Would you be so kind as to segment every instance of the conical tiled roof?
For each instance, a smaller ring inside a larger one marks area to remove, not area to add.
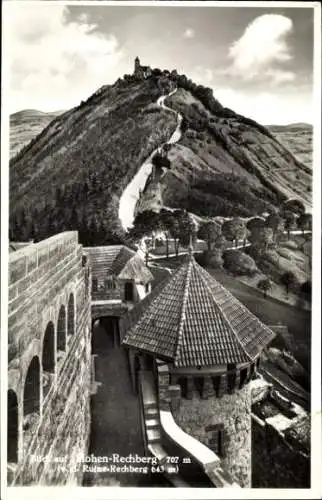
[[[170,360],[179,367],[206,366],[233,363],[240,363],[252,361],[266,345],[274,338],[275,334],[263,324],[243,305],[196,262],[191,255],[175,273],[163,282],[125,318],[125,324],[130,325],[130,329],[123,341],[124,346],[132,347]]]

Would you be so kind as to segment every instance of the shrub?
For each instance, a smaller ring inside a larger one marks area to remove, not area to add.
[[[215,269],[222,268],[224,263],[224,262],[222,254],[223,253],[221,249],[214,249],[210,252],[208,252],[208,266]]]
[[[298,248],[298,244],[294,241],[291,240],[283,242],[283,247],[288,248],[293,250],[297,250]]]
[[[260,280],[257,284],[257,288],[263,291],[265,297],[267,296],[267,292],[272,289],[271,281],[267,278]]]
[[[277,248],[277,252],[280,256],[285,258],[287,259],[291,259],[291,255],[288,249],[287,248],[279,247],[281,248]]]
[[[253,275],[257,273],[258,269],[254,260],[250,256],[239,250],[228,250],[224,252],[223,257],[224,263],[224,267],[231,272],[236,275]]]
[[[286,271],[281,277],[281,283],[285,286],[287,294],[289,293],[289,289],[292,288],[296,287],[297,283],[297,280],[295,274],[291,271]]]

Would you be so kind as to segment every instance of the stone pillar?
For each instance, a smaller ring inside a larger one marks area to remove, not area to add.
[[[170,402],[171,402],[170,398],[169,385],[170,380],[169,371],[167,364],[158,364],[158,378],[159,400],[159,408],[162,410],[168,410]]]
[[[239,368],[237,371],[236,369],[235,385],[235,391],[237,388],[238,390],[240,386],[241,372]]]
[[[40,363],[39,376],[39,415],[41,420],[43,413],[43,399],[44,401],[43,394],[43,386],[42,382],[43,378],[43,372],[42,363]],[[56,369],[55,371],[55,377],[56,375]],[[55,337],[56,339],[56,334]],[[56,354],[56,351],[55,352]],[[52,382],[53,384],[53,381]]]
[[[194,379],[192,376],[188,376],[186,377],[187,383],[187,393],[186,395],[187,399],[193,399],[193,397],[197,395],[196,387],[195,386]]]
[[[169,393],[171,406],[171,410],[174,411],[178,410],[180,408],[181,394],[181,389],[180,385],[170,385],[169,388]]]
[[[18,464],[22,462],[24,453],[23,442],[23,391],[22,393],[22,397],[19,397],[19,394],[17,394],[18,402],[18,434],[17,453],[17,458]]]
[[[251,365],[248,365],[247,368],[247,373],[244,385],[249,382],[251,375]]]
[[[220,377],[219,385],[217,391],[217,396],[218,398],[222,397],[225,392],[226,392],[227,388],[227,376],[226,374],[222,374]]]
[[[203,379],[202,395],[202,399],[207,399],[215,395],[215,390],[213,384],[213,382],[211,376],[205,376]]]

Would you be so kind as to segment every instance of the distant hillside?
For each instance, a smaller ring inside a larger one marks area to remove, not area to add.
[[[183,75],[155,70],[149,78],[143,80],[128,74],[113,85],[104,86],[79,106],[57,117],[10,161],[10,230],[16,240],[30,238],[41,239],[61,230],[79,229],[81,240],[83,232],[93,235],[93,241],[114,241],[123,237],[118,214],[119,199],[125,188],[143,163],[156,148],[167,141],[176,127],[176,115],[155,105],[157,98],[177,85],[178,91],[166,101],[168,106],[183,114],[182,137],[168,152],[171,168],[162,174],[158,172],[154,179],[149,178],[142,195],[143,202],[160,195],[162,203],[167,206],[184,208],[199,215],[253,215],[278,205],[287,197],[296,197],[310,205],[311,170],[297,159],[264,127],[223,107],[213,96],[211,90],[194,84]]]
[[[36,110],[28,110],[30,109],[17,112],[10,115],[10,158],[19,152],[20,149],[36,136],[56,117],[62,113],[62,111],[50,112],[43,112]]]
[[[305,123],[298,123],[282,126],[272,125],[267,128],[276,136],[279,141],[292,151],[293,154],[302,162],[306,165],[312,168],[313,142],[313,129],[312,125]]]

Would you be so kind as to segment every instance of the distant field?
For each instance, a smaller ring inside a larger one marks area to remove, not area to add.
[[[298,124],[294,124],[283,126],[276,126],[274,125],[267,127],[277,138],[282,144],[286,147],[302,162],[307,166],[312,167],[312,163],[313,145],[312,141],[313,137],[313,129],[312,125],[304,123],[300,123]]]
[[[51,112],[47,113],[35,110],[24,110],[13,114],[10,117],[10,158],[20,151],[20,149],[28,143],[42,131],[55,117],[60,115],[63,111]]]

